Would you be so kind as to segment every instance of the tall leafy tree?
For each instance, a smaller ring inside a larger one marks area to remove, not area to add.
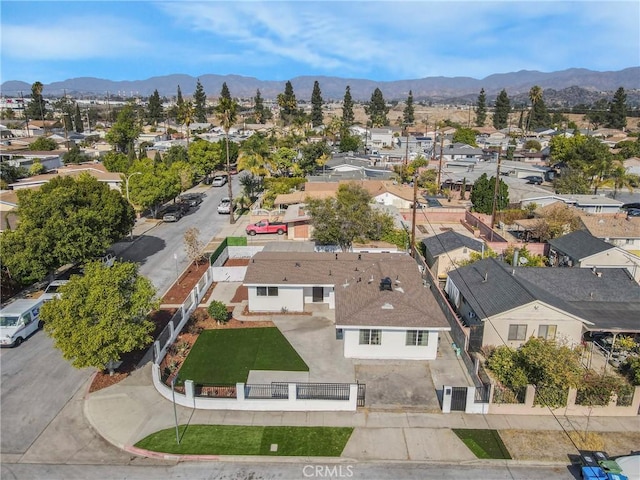
[[[476,141],[476,137],[479,133],[477,131],[469,128],[462,127],[457,129],[453,136],[453,142],[458,143],[462,143],[476,147],[477,145]]]
[[[343,100],[342,113],[342,124],[345,129],[353,125],[355,121],[355,118],[353,108],[353,102],[349,85],[347,84]]]
[[[530,89],[529,96],[532,107],[527,117],[527,130],[548,127],[552,125],[551,117],[544,102],[543,95],[543,89],[539,86],[535,85]]]
[[[35,141],[31,143],[31,149],[34,151],[52,151],[57,149],[58,145],[56,141],[52,138],[48,137],[38,137]]]
[[[499,130],[502,129],[507,128],[509,121],[509,115],[511,112],[511,106],[509,98],[505,89],[503,89],[498,95],[495,102],[493,120],[493,127]]]
[[[75,132],[79,133],[83,133],[84,131],[84,126],[80,109],[78,104],[75,105],[74,122],[74,128]]]
[[[227,183],[228,189],[228,197],[233,205],[233,199],[232,182],[230,177],[231,165],[231,160],[229,146],[229,130],[234,124],[237,118],[237,114],[238,106],[236,101],[232,99],[228,87],[225,81],[222,86],[219,102],[216,109],[216,114],[225,133],[226,168],[229,179]],[[232,213],[229,217],[230,224],[235,224],[235,217]]]
[[[265,124],[267,119],[268,119],[267,110],[265,109],[264,102],[259,89],[257,89],[256,94],[254,98],[254,115],[257,123],[261,124]]]
[[[311,99],[312,108],[311,113],[311,122],[313,127],[323,125],[323,113],[322,109],[323,105],[323,100],[320,89],[318,81],[315,81],[314,84]]]
[[[607,117],[606,126],[609,128],[619,129],[623,130],[627,124],[627,96],[623,87],[619,87],[615,93],[612,102],[610,102]]]
[[[148,313],[159,305],[155,298],[155,289],[149,280],[139,275],[135,263],[116,262],[110,267],[105,267],[99,262],[92,262],[85,266],[84,276],[71,276],[69,283],[63,286],[61,298],[46,303],[41,310],[41,316],[45,322],[45,330],[53,338],[55,346],[61,351],[64,358],[71,361],[75,368],[95,367],[100,370],[109,369],[113,374],[113,363],[121,360],[123,354],[145,347],[152,343],[154,325],[147,317]]]
[[[508,193],[508,187],[504,181],[500,180],[497,197],[494,199],[496,178],[494,177],[488,178],[485,172],[474,183],[470,198],[474,211],[486,214],[492,214],[494,202],[495,201],[497,211],[503,210],[507,207],[509,202]]]
[[[201,123],[207,123],[206,110],[206,94],[202,85],[198,78],[197,82],[193,97],[194,113],[194,118],[196,122]]]
[[[476,107],[476,114],[475,125],[479,127],[484,127],[486,121],[487,113],[486,98],[486,94],[484,89],[482,87],[477,100]]]
[[[415,120],[415,111],[412,90],[410,90],[407,98],[405,107],[403,111],[403,124],[414,124]]]
[[[181,189],[180,179],[175,176],[176,171],[171,171],[169,167],[163,162],[156,162],[151,159],[147,158],[142,160],[138,160],[133,163],[130,168],[130,172],[141,172],[141,175],[130,176],[129,189],[131,202],[140,210],[150,210],[153,216],[155,217],[161,205],[166,201],[175,197],[180,193]],[[174,162],[180,165],[184,162]]]
[[[24,114],[26,118],[30,119],[45,120],[47,110],[45,101],[42,94],[44,86],[40,81],[35,81],[31,87],[31,98],[25,109]]]
[[[190,144],[188,150],[188,161],[194,168],[197,175],[202,176],[208,175],[216,170],[222,168],[223,164],[222,159],[223,157],[219,142],[213,143],[202,139],[198,139]]]
[[[18,191],[19,204],[18,213],[20,221],[16,230],[1,233],[0,256],[2,264],[19,283],[27,284],[44,279],[47,274],[65,264],[83,261],[100,254],[115,242],[127,235],[134,223],[134,210],[117,190],[110,189],[106,184],[87,174],[82,174],[76,179],[72,177],[55,177],[37,190],[26,189]]]
[[[290,125],[298,113],[298,109],[296,97],[291,82],[287,81],[285,85],[285,88],[283,93],[278,94],[277,101],[280,108],[280,115],[284,125]]]
[[[335,197],[322,200],[318,199],[312,199],[308,201],[307,208],[311,217],[311,223],[314,227],[313,239],[322,244],[337,244],[344,251],[350,251],[355,240],[366,240],[374,236],[381,236],[392,227],[393,221],[389,222],[388,215],[381,215],[371,207],[371,196],[366,189],[354,183],[340,185]]]
[[[157,89],[155,89],[153,93],[149,98],[147,107],[146,118],[149,123],[155,126],[163,120],[163,109],[160,97]]]
[[[372,94],[371,99],[367,106],[365,107],[365,111],[369,117],[371,126],[375,127],[379,127],[390,124],[389,123],[387,116],[389,109],[387,106],[380,88],[376,88]]]
[[[318,160],[324,155],[330,155],[330,150],[326,142],[312,142],[304,145],[301,152],[302,156],[298,164],[303,173],[308,174],[312,173],[318,165]]]
[[[104,138],[119,152],[128,153],[134,142],[139,136],[142,131],[142,129],[137,117],[136,112],[132,104],[128,103],[119,113],[117,119]]]

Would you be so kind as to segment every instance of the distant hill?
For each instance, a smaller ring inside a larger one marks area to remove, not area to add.
[[[416,101],[475,101],[481,88],[485,90],[490,101],[504,88],[512,100],[520,96],[524,102],[529,90],[533,85],[540,85],[545,91],[545,101],[549,100],[546,92],[560,92],[572,88],[572,102],[592,103],[582,98],[599,98],[606,92],[612,92],[621,86],[628,92],[630,105],[640,96],[640,67],[633,67],[618,71],[601,72],[575,68],[549,73],[522,70],[518,72],[495,74],[479,80],[469,77],[429,77],[420,79],[379,82],[370,80],[320,76],[304,76],[292,78],[291,82],[298,100],[310,100],[314,81],[318,80],[325,101],[342,100],[347,84],[351,87],[352,97],[358,101],[368,101],[375,87],[380,88],[386,100],[405,100],[410,89]],[[184,96],[193,94],[198,77],[209,97],[216,97],[220,91],[223,81],[227,84],[233,96],[250,99],[259,88],[264,99],[273,99],[284,90],[285,81],[270,81],[236,75],[225,75],[207,74],[197,77],[181,74],[175,74],[142,80],[120,81],[87,77],[76,78],[44,85],[44,96],[59,96],[65,92],[73,96],[95,96],[99,97],[114,96],[119,92],[125,96],[149,96],[156,88],[161,96],[174,97],[179,85]],[[31,84],[20,81],[8,81],[1,84],[0,91],[4,96],[30,95]]]

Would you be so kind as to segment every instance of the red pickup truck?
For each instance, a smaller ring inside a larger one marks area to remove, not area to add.
[[[246,228],[246,233],[252,236],[258,234],[264,234],[277,233],[278,235],[282,235],[287,232],[287,225],[282,222],[270,222],[266,220],[262,220],[254,224],[248,225]]]

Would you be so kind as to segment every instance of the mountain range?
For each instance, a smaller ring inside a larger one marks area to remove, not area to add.
[[[601,72],[585,69],[575,68],[549,73],[525,70],[509,73],[494,74],[482,79],[467,77],[428,77],[420,79],[380,82],[371,80],[322,76],[301,76],[290,79],[298,100],[310,99],[314,81],[318,80],[324,101],[342,100],[347,85],[350,86],[352,98],[357,101],[369,101],[375,88],[380,88],[386,100],[405,100],[411,90],[415,101],[431,101],[451,103],[475,101],[482,87],[490,101],[504,88],[512,100],[518,101],[519,96],[525,102],[531,86],[538,85],[545,90],[545,101],[549,101],[546,91],[557,92],[577,87],[581,93],[578,97],[590,96],[596,99],[621,87],[627,92],[631,106],[640,100],[640,67],[632,67],[623,70]],[[258,88],[263,98],[274,99],[284,91],[285,81],[260,80],[256,78],[236,75],[205,74],[198,77],[182,74],[152,77],[144,80],[120,81],[88,77],[69,79],[44,85],[43,93],[45,97],[67,94],[77,98],[86,96],[102,98],[107,96],[116,97],[150,96],[156,88],[161,96],[171,97],[175,96],[179,85],[183,95],[188,96],[192,95],[199,79],[208,97],[214,97],[219,94],[222,84],[226,82],[233,96],[243,98],[254,97]],[[30,95],[31,84],[21,81],[5,81],[0,87],[3,96]],[[577,103],[591,103],[576,98]]]

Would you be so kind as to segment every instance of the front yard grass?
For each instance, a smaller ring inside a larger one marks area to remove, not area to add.
[[[489,459],[512,459],[499,434],[496,430],[486,429],[453,429],[454,432],[478,458]]]
[[[314,456],[333,457],[340,456],[353,431],[353,427],[302,427],[280,426],[186,425],[179,426],[181,440],[180,445],[177,445],[175,427],[157,432],[138,442],[135,446],[147,450],[174,454],[209,455],[260,455],[283,456]],[[271,452],[271,444],[277,444],[277,451]]]
[[[246,383],[250,370],[309,371],[308,367],[295,350],[277,328],[244,328],[242,329],[219,329],[202,331],[189,353],[179,372],[179,381],[191,380],[197,384],[225,384]]]

